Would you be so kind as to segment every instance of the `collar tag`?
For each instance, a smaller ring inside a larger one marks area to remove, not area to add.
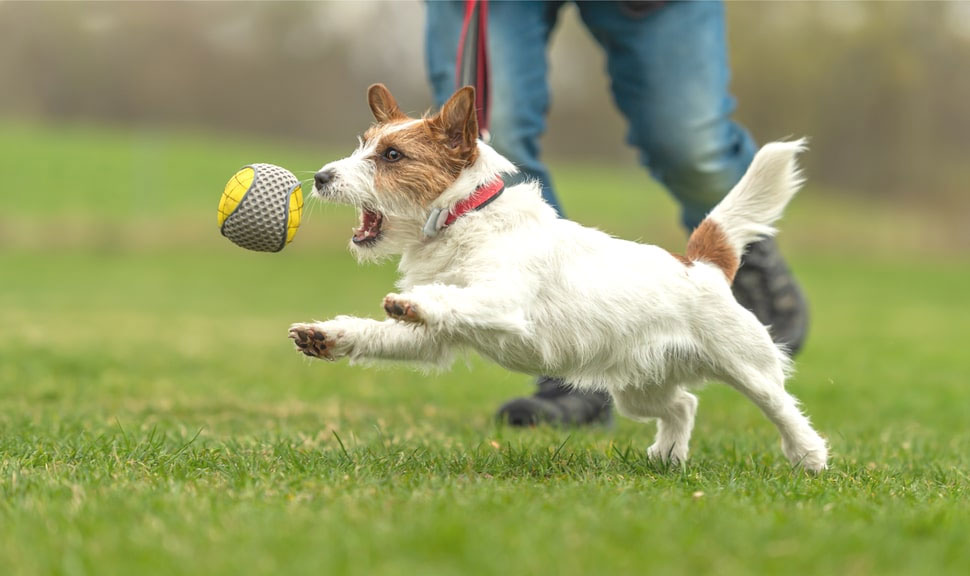
[[[439,208],[433,208],[423,228],[424,235],[428,238],[432,238],[437,235],[437,234],[440,229],[438,222],[443,211]]]

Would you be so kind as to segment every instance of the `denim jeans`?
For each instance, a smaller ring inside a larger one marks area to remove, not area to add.
[[[632,15],[616,2],[577,2],[580,18],[606,53],[612,94],[629,127],[627,142],[638,150],[642,165],[679,200],[684,225],[691,230],[742,176],[757,149],[750,135],[730,118],[736,103],[728,91],[730,75],[725,38],[724,7],[720,2],[670,2],[643,16]],[[547,45],[563,2],[489,2],[488,53],[490,61],[492,94],[491,126],[492,146],[519,166],[525,176],[541,181],[544,199],[559,209],[549,172],[541,160],[540,139],[545,129],[550,96],[547,78]],[[455,90],[456,55],[465,11],[462,1],[430,1],[427,5],[426,47],[428,71],[436,103],[442,105]]]

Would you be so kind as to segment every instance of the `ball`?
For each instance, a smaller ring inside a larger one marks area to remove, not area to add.
[[[218,210],[218,224],[222,234],[238,246],[255,251],[278,252],[293,240],[300,224],[303,205],[303,197],[300,183],[296,176],[284,168],[272,164],[258,163],[243,167],[228,181],[220,200]]]

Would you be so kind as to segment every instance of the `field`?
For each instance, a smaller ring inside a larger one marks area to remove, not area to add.
[[[512,430],[495,426],[490,414],[505,398],[530,391],[528,377],[505,372],[473,356],[446,374],[427,375],[401,368],[372,369],[308,362],[294,352],[285,332],[289,323],[347,313],[379,316],[382,296],[393,288],[394,264],[358,268],[344,248],[354,216],[347,209],[313,206],[293,246],[277,256],[246,253],[219,237],[215,225],[218,194],[229,175],[246,162],[269,161],[307,172],[337,154],[270,142],[225,140],[202,135],[42,127],[0,123],[0,515],[0,562],[4,574],[592,574],[965,574],[970,564],[970,356],[966,351],[970,311],[970,252],[931,214],[885,205],[872,206],[808,186],[783,221],[782,243],[813,301],[813,332],[789,386],[831,442],[831,470],[814,478],[791,469],[781,454],[775,430],[752,405],[719,383],[703,389],[690,462],[685,468],[656,466],[644,458],[653,428],[622,420],[609,430]],[[569,215],[617,234],[680,247],[683,240],[671,202],[636,168],[580,166],[555,167]]]

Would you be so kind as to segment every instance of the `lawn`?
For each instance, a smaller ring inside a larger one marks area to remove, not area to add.
[[[243,252],[218,236],[215,221],[220,188],[237,168],[254,160],[280,163],[308,175],[334,153],[278,143],[185,134],[43,127],[0,123],[0,431],[0,565],[4,574],[624,574],[965,574],[970,567],[970,355],[966,351],[970,311],[970,257],[960,246],[941,253],[932,217],[892,206],[873,207],[809,188],[791,207],[781,239],[813,302],[813,330],[790,386],[832,445],[831,470],[813,478],[791,469],[781,454],[776,431],[752,405],[719,383],[702,390],[691,460],[685,468],[657,466],[645,458],[653,427],[620,420],[612,429],[519,431],[495,426],[490,413],[507,397],[529,391],[528,377],[507,373],[473,356],[444,375],[309,362],[294,352],[285,332],[290,322],[350,313],[378,316],[394,277],[393,265],[357,267],[344,248],[353,217],[346,209],[315,206],[292,246],[277,256]],[[560,166],[555,171],[570,215],[625,237],[657,240],[677,249],[683,241],[671,203],[634,167]]]

